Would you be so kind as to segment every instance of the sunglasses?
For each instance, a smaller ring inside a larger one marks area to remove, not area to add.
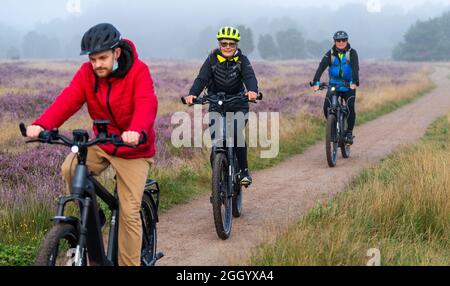
[[[226,48],[228,45],[230,48],[234,48],[236,47],[236,43],[232,42],[220,42],[220,46],[223,48]]]
[[[347,39],[336,39],[338,40],[334,40],[337,42],[347,42]]]

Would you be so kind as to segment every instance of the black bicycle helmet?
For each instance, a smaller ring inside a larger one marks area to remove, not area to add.
[[[89,54],[100,52],[112,49],[118,45],[121,39],[121,35],[119,31],[111,24],[107,23],[101,23],[89,29],[84,35],[81,42],[81,51],[80,55],[84,55]]]
[[[336,42],[336,40],[347,39],[349,38],[347,33],[344,31],[338,31],[334,34],[333,38]]]

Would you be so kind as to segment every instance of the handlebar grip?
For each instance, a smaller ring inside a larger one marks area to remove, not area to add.
[[[139,140],[139,145],[143,145],[143,144],[147,143],[147,138],[148,140],[147,134],[145,132],[141,132],[141,136],[142,135]]]
[[[184,105],[192,106],[193,105],[196,103],[197,103],[197,99],[195,99],[193,100],[193,104],[188,104],[186,101],[185,97],[181,97],[181,100]]]
[[[27,137],[27,131],[26,127],[24,123],[20,123],[19,128],[20,126],[20,131],[23,137]]]
[[[192,104],[187,104],[185,97],[181,97],[181,100],[184,105],[193,106],[195,104],[203,104],[202,101],[199,100],[199,97],[198,97],[194,99]]]
[[[46,130],[40,132],[38,138],[43,140],[50,141],[52,139],[51,132]]]
[[[261,92],[259,92],[259,97],[258,95],[257,100],[262,100],[263,98],[263,93]]]

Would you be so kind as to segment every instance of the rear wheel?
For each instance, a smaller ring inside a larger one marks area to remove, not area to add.
[[[47,234],[38,252],[35,262],[35,266],[75,266],[79,233],[75,226],[65,223],[61,223],[53,226]],[[87,266],[86,251],[80,251],[81,259],[79,260],[81,265],[77,266]]]
[[[152,198],[148,193],[144,193],[140,212],[142,224],[142,240],[141,257],[141,261],[142,265],[147,266],[153,266],[156,261],[157,233],[156,225],[157,219],[156,207]]]
[[[329,114],[327,119],[326,138],[326,153],[328,165],[331,167],[335,167],[336,166],[337,156],[337,150],[338,146],[337,137],[337,125],[336,116],[333,114]]]
[[[229,165],[225,154],[220,153],[215,156],[213,165],[212,178],[212,196],[211,200],[213,207],[213,212],[216,231],[219,237],[224,240],[230,236],[232,224],[232,203],[231,192],[229,192]]]

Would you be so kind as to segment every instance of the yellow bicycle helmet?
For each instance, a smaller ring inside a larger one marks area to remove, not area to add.
[[[219,31],[217,35],[217,39],[219,40],[224,39],[231,39],[236,41],[240,41],[240,34],[239,30],[235,28],[230,26],[225,26],[227,27],[222,27]]]

